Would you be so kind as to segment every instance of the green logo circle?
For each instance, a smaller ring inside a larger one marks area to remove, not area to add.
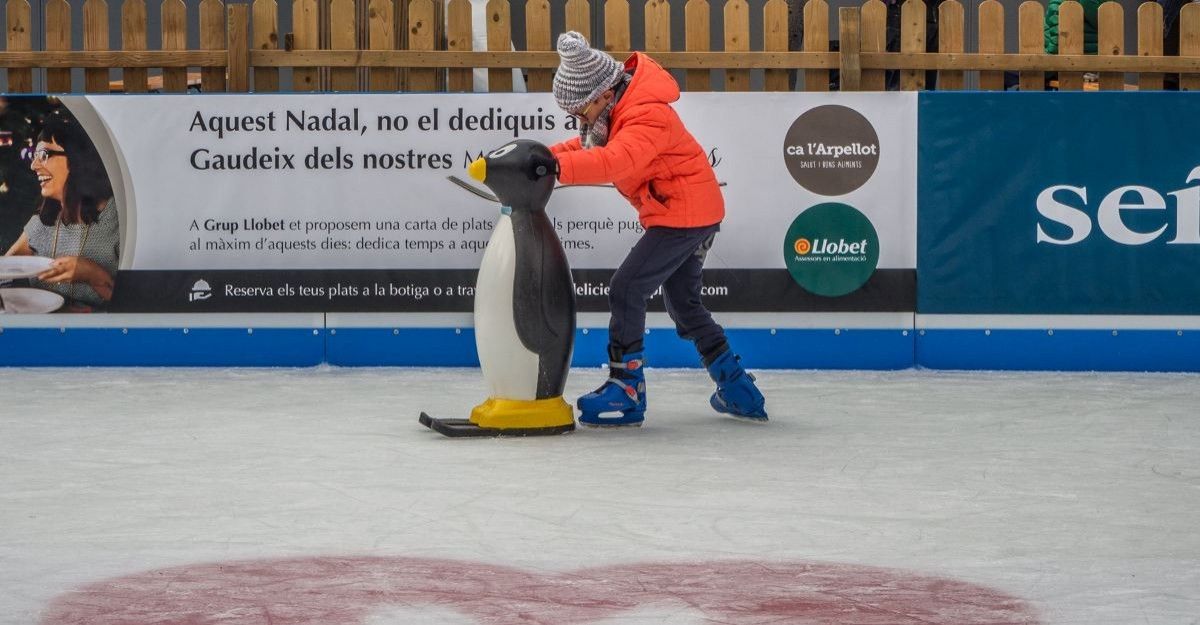
[[[824,203],[808,208],[795,218],[788,230],[783,245],[785,263],[792,277],[801,287],[817,295],[835,297],[851,293],[865,284],[877,267],[879,255],[879,242],[877,233],[871,222],[863,213],[848,205],[839,203]]]

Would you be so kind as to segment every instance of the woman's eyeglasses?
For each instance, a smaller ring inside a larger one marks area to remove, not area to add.
[[[52,156],[65,156],[68,152],[61,150],[57,150],[45,148],[38,148],[33,153],[33,163],[38,164],[43,164]]]
[[[578,112],[572,115],[581,121],[587,122],[587,114],[596,102],[593,101],[588,103],[588,105]]]

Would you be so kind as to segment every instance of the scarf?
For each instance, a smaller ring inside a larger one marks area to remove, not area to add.
[[[614,97],[603,110],[593,124],[583,124],[580,128],[581,145],[586,149],[606,145],[610,129],[611,113],[630,82],[631,74],[623,73],[614,88]]]

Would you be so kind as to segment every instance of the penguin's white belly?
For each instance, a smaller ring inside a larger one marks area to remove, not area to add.
[[[502,214],[495,226],[482,260],[476,284],[474,303],[474,317],[476,344],[483,375],[488,384],[491,397],[507,399],[530,400],[536,399],[539,362],[538,355],[528,350],[520,341],[514,320],[513,291],[516,267],[516,255],[515,238],[511,218]]]

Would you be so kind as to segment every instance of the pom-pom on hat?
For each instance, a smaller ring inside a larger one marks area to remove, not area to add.
[[[563,110],[572,113],[577,113],[602,93],[617,84],[623,72],[623,67],[607,53],[591,48],[582,34],[573,31],[561,34],[557,43],[557,50],[560,56],[560,64],[553,80],[553,93],[557,103]]]

